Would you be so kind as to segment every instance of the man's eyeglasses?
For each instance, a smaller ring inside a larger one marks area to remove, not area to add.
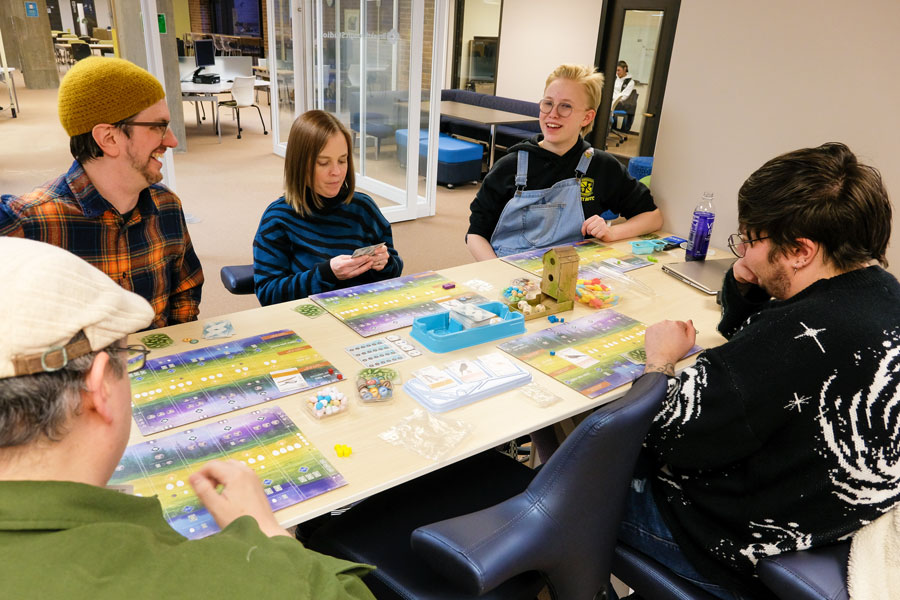
[[[146,363],[146,358],[150,351],[143,344],[136,344],[123,347],[113,347],[109,349],[118,352],[124,352],[126,356],[126,360],[127,372],[132,373],[143,369]]]
[[[168,134],[170,123],[165,121],[153,122],[122,121],[121,121],[114,124],[114,125],[119,127],[126,126],[131,126],[148,127],[159,133],[163,139]]]
[[[743,235],[738,233],[734,233],[729,236],[728,241],[728,246],[736,257],[743,258],[746,252],[746,246],[754,242],[764,240],[769,238],[769,236],[764,236],[753,239],[745,239]]]
[[[555,105],[558,115],[563,118],[570,116],[575,108],[570,103],[562,102],[555,104],[552,100],[546,99],[539,100],[540,111],[545,114],[551,113]]]

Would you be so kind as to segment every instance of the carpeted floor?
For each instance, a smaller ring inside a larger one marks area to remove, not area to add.
[[[282,192],[283,159],[272,153],[272,135],[264,135],[259,119],[252,108],[242,111],[243,139],[236,139],[236,125],[227,109],[222,114],[222,141],[220,145],[208,120],[197,127],[193,105],[184,103],[188,152],[174,154],[176,190],[187,212],[198,220],[190,225],[190,233],[206,277],[200,315],[202,319],[258,306],[255,296],[235,296],[228,293],[220,282],[219,271],[223,265],[252,263],[252,241],[262,210]],[[0,157],[0,194],[21,194],[67,170],[72,160],[68,150],[68,140],[57,119],[56,90],[28,90],[20,74],[16,74],[20,111],[15,120],[8,109],[0,111],[0,137],[3,141]],[[476,185],[468,184],[451,190],[438,186],[436,216],[393,224],[395,245],[405,263],[404,274],[458,265],[472,261],[463,241],[468,222],[468,207],[477,189]],[[393,147],[387,146],[375,163],[373,149],[369,149],[368,159],[372,168],[392,169],[396,163]],[[6,91],[0,83],[0,106],[7,106]],[[268,106],[263,93],[259,103],[267,120]]]

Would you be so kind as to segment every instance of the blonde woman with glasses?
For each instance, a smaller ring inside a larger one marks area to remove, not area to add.
[[[580,241],[588,236],[609,242],[655,231],[662,226],[662,216],[647,188],[628,175],[624,167],[611,155],[591,147],[582,137],[592,129],[603,86],[603,76],[591,67],[576,65],[560,65],[549,75],[540,105],[540,135],[511,147],[508,154],[497,162],[487,175],[471,206],[470,224],[466,239],[469,250],[477,260],[485,260],[533,249]],[[600,216],[608,210],[625,218],[624,222],[612,225]]]

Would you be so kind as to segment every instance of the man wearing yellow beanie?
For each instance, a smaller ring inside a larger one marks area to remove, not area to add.
[[[372,568],[307,550],[277,523],[256,472],[237,461],[207,461],[186,479],[222,531],[190,542],[167,523],[158,498],[127,494],[104,488],[122,459],[132,420],[128,372],[143,369],[148,350],[140,345],[124,346],[126,335],[149,324],[155,313],[144,299],[119,287],[96,268],[57,247],[30,240],[0,237],[0,306],[0,458],[0,597],[13,598],[119,599],[124,598],[243,598],[281,596],[311,600],[374,600],[360,578]]]
[[[150,73],[128,61],[116,58],[92,57],[80,61],[67,72],[60,85],[58,98],[60,122],[70,137],[70,149],[75,160],[66,173],[24,195],[0,197],[0,236],[24,237],[57,245],[92,263],[126,290],[133,291],[150,302],[155,314],[150,327],[161,327],[197,319],[204,276],[190,239],[179,198],[162,184],[162,156],[178,142],[168,127],[170,117],[162,86]]]

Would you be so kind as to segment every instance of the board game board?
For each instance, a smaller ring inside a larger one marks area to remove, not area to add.
[[[566,244],[560,244],[560,246],[572,246],[579,255],[579,279],[590,279],[600,276],[591,266],[597,264],[613,268],[620,272],[624,272],[650,265],[651,262],[622,250],[604,245],[594,240],[585,240],[585,241]],[[531,250],[501,258],[502,260],[538,276],[542,276],[543,270],[542,257],[549,248]]]
[[[585,395],[592,398],[632,381],[643,372],[645,359],[644,344],[645,324],[610,309],[606,309],[589,316],[565,323],[500,344],[499,348]],[[687,355],[694,354],[702,349],[695,345]]]
[[[447,311],[440,303],[453,298],[466,302],[486,303],[486,299],[458,285],[447,290],[443,285],[451,283],[448,279],[432,271],[313,295],[308,297],[364,337],[384,333],[411,325],[415,318]]]
[[[213,518],[200,502],[187,479],[202,463],[215,459],[234,459],[244,462],[258,474],[273,511],[284,508],[345,485],[346,481],[310,442],[278,406],[270,406],[250,413],[130,446],[126,450],[108,485],[123,492],[146,497],[157,495],[163,509],[165,518],[176,531],[190,539],[202,538],[219,530]]]
[[[183,425],[309,389],[333,383],[339,379],[340,372],[292,330],[281,330],[156,358],[149,355],[144,369],[131,374],[132,409],[135,422],[144,435]]]

